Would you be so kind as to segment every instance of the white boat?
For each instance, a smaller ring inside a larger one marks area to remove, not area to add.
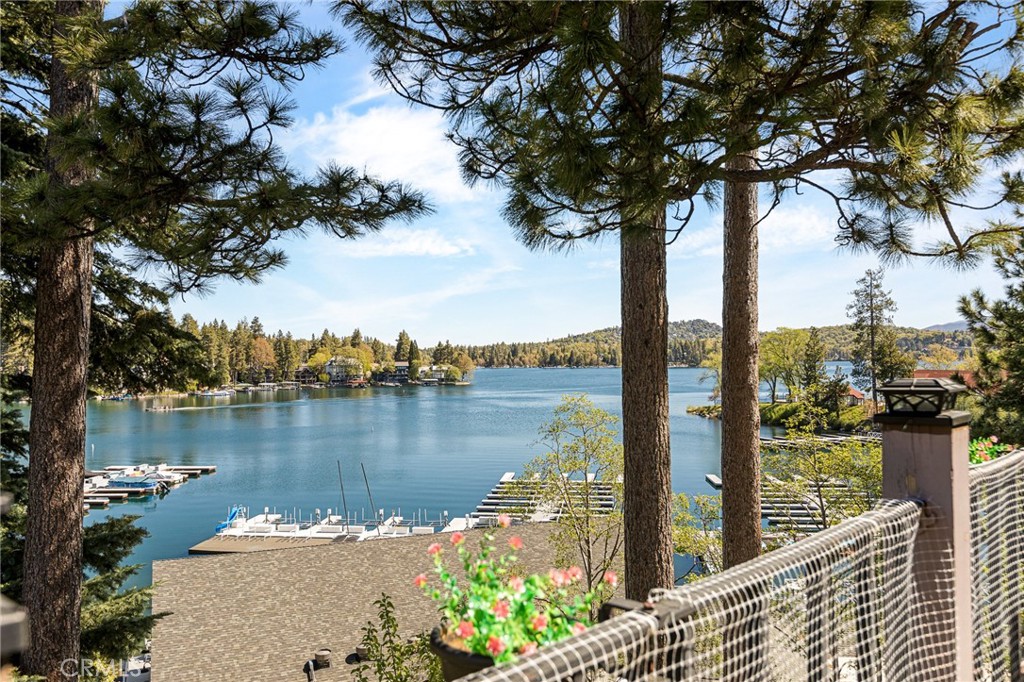
[[[143,464],[141,465],[113,467],[109,468],[115,475],[126,478],[135,478],[142,480],[158,481],[170,485],[176,485],[185,482],[189,476],[185,474],[173,471],[166,464],[150,465]]]
[[[447,518],[440,518],[432,522],[407,519],[395,514],[383,519],[383,509],[375,520],[355,523],[341,515],[333,514],[331,509],[327,509],[327,514],[321,517],[319,508],[306,520],[264,509],[264,513],[250,516],[246,507],[237,505],[231,508],[225,521],[216,526],[216,535],[226,537],[259,537],[333,539],[345,538],[360,541],[436,533],[447,525]]]
[[[158,480],[151,479],[146,476],[118,475],[113,475],[107,477],[107,487],[116,488],[133,488],[156,491],[166,487],[166,484]]]

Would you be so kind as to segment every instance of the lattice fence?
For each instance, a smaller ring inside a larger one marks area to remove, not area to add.
[[[922,628],[921,613],[926,612],[911,573],[921,509],[915,503],[886,501],[871,511],[830,529],[722,573],[679,588],[652,593],[653,608],[626,613],[507,667],[492,668],[466,679],[515,681],[617,679],[640,680],[725,680],[741,682],[764,680],[933,680],[948,666],[947,653],[929,648],[927,628]]]
[[[971,509],[972,635],[976,680],[1011,680],[1018,682],[1024,678],[1021,668],[1022,636],[1022,620],[1024,616],[1024,449],[970,469]]]

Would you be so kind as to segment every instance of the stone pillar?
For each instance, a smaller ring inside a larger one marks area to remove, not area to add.
[[[914,678],[955,682],[973,679],[973,659],[971,629],[971,579],[970,572],[971,530],[969,476],[969,413],[950,410],[928,417],[889,413],[877,414],[874,419],[881,426],[883,441],[883,499],[915,499],[923,502],[922,517],[913,559],[913,572],[921,618],[911,637],[910,667],[921,666]]]

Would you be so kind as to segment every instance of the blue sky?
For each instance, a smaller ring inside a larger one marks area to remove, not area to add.
[[[269,333],[281,329],[305,338],[326,328],[343,335],[358,326],[364,334],[392,341],[403,328],[423,346],[447,339],[455,343],[479,344],[500,341],[538,341],[619,324],[618,242],[613,236],[566,253],[533,252],[516,242],[500,215],[501,191],[484,187],[469,188],[461,182],[455,149],[444,138],[446,123],[437,112],[413,108],[372,80],[369,59],[360,46],[349,40],[346,51],[292,89],[297,106],[295,126],[277,137],[294,166],[309,172],[329,161],[366,170],[383,178],[399,179],[427,193],[436,213],[410,224],[395,223],[376,235],[347,241],[317,233],[283,242],[290,263],[266,275],[259,286],[221,282],[205,297],[188,296],[171,302],[174,314],[190,313],[201,322],[225,318],[230,326],[240,319],[258,316]],[[837,251],[834,246],[835,217],[828,203],[808,195],[788,197],[760,226],[760,329],[846,323],[845,310],[859,276],[878,264],[873,256]],[[669,318],[721,321],[721,212],[701,209],[668,251]],[[999,298],[1003,283],[989,264],[962,274],[923,261],[887,271],[884,282],[899,306],[895,323],[917,327],[955,321],[957,298],[976,287]],[[303,10],[310,23],[331,22],[322,3]]]

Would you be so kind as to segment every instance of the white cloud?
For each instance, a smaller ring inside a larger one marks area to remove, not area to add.
[[[806,251],[829,251],[833,248],[836,228],[834,220],[815,205],[790,205],[775,208],[759,225],[759,249],[766,254],[792,253]],[[723,252],[722,213],[715,213],[710,216],[707,225],[687,227],[669,250],[670,257],[685,259],[710,256],[720,256]]]
[[[830,249],[834,246],[834,239],[837,227],[834,218],[826,215],[817,207],[810,205],[795,206],[790,205],[777,207],[762,221],[759,227],[760,246],[775,251],[795,251],[823,247]]]
[[[601,272],[618,272],[620,268],[620,263],[618,258],[608,258],[606,259],[594,260],[586,262],[586,266],[589,270]]]
[[[517,278],[502,277],[519,269],[511,266],[495,266],[465,273],[451,281],[431,289],[418,290],[412,293],[389,296],[367,297],[350,293],[343,298],[324,294],[309,287],[293,283],[293,291],[302,293],[299,297],[305,301],[308,314],[293,317],[290,321],[293,328],[316,327],[323,320],[353,320],[369,328],[372,321],[374,328],[401,327],[415,321],[439,318],[444,319],[445,304],[452,300],[492,291],[524,287],[525,283]]]
[[[722,218],[720,213],[711,217],[711,226],[698,228],[694,225],[688,226],[674,243],[668,247],[668,256],[678,258],[691,258],[722,254],[723,250],[721,224]]]
[[[442,203],[467,202],[480,194],[471,190],[462,182],[458,165],[456,148],[445,137],[446,125],[441,115],[434,110],[414,109],[399,105],[383,105],[370,108],[359,114],[353,113],[344,106],[335,106],[329,117],[320,112],[310,120],[300,120],[280,137],[281,144],[291,154],[302,153],[317,167],[332,161],[340,165],[356,167],[385,179],[397,179],[428,193],[432,201]],[[381,93],[368,88],[349,101],[355,103],[376,99]]]
[[[462,238],[447,238],[434,228],[418,229],[406,227],[391,227],[384,231],[355,241],[335,244],[333,255],[356,258],[370,258],[404,256],[439,257],[449,257],[468,256],[476,253],[475,245],[469,240]]]

